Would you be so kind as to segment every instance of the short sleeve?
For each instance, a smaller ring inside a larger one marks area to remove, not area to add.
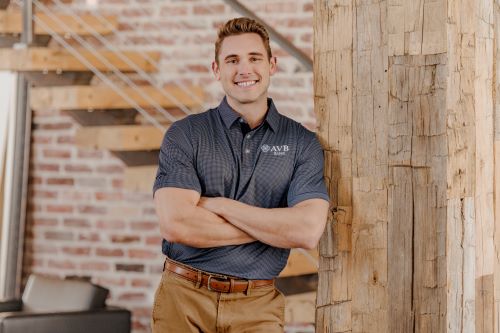
[[[194,152],[190,136],[189,125],[186,121],[189,119],[185,119],[180,122],[173,123],[165,135],[160,149],[159,158],[159,165],[153,187],[153,196],[157,189],[165,187],[172,187],[195,190],[201,193],[201,188],[200,183],[195,166]]]
[[[301,149],[299,149],[295,166],[287,197],[287,205],[291,207],[302,201],[315,198],[323,199],[329,201],[328,193],[325,184],[323,171],[324,161],[323,150],[319,142],[314,133],[307,130],[301,143]]]

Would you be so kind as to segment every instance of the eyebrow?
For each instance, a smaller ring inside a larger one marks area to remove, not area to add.
[[[256,56],[263,56],[261,57],[265,56],[261,53],[259,52],[251,52],[247,55]],[[233,57],[239,58],[239,55],[235,54],[232,54],[228,55],[223,59],[226,60],[230,58],[235,58]]]

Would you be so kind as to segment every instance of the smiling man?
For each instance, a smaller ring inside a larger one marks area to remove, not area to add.
[[[212,67],[215,77],[221,84],[226,95],[218,107],[176,122],[170,128],[166,134],[161,147],[158,170],[153,190],[156,209],[163,239],[162,250],[166,257],[163,276],[156,293],[152,317],[152,327],[154,333],[219,332],[282,332],[284,323],[284,296],[274,287],[274,279],[285,266],[291,248],[314,248],[324,230],[329,204],[323,177],[323,152],[315,135],[296,122],[278,113],[272,100],[268,96],[269,79],[277,70],[276,59],[271,52],[268,33],[260,23],[247,18],[238,18],[229,21],[219,30]]]

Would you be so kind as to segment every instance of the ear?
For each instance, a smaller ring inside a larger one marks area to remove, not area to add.
[[[219,82],[220,78],[220,70],[218,65],[216,61],[214,61],[216,60],[212,61],[212,71],[217,81],[218,80]]]
[[[270,58],[270,73],[271,77],[274,73],[276,73],[278,69],[277,64],[277,58],[273,56],[273,57]]]

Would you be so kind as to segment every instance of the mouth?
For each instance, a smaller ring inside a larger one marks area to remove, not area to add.
[[[260,81],[258,80],[250,80],[246,81],[236,82],[233,83],[239,87],[245,88],[254,86],[255,85]]]

